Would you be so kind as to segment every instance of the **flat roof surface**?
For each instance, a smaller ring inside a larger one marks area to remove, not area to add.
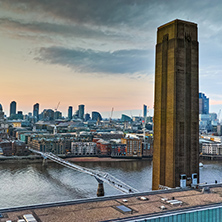
[[[38,222],[56,222],[79,221],[83,222],[86,221],[101,221],[112,220],[148,214],[149,215],[155,214],[188,208],[213,204],[222,202],[222,185],[210,188],[210,193],[202,193],[201,190],[196,190],[192,189],[183,191],[180,190],[171,192],[169,190],[165,192],[148,192],[141,195],[129,196],[125,195],[122,197],[119,196],[110,198],[111,197],[105,198],[100,202],[101,198],[90,199],[90,202],[78,203],[78,201],[72,205],[49,207],[38,209],[34,209],[10,212],[0,210],[5,218],[0,218],[0,222],[8,220],[16,221],[23,218],[23,215],[28,214],[32,214]],[[182,202],[182,205],[178,204],[172,205],[163,200],[163,198],[174,199]],[[165,206],[167,209],[161,210],[160,206]],[[140,199],[142,196],[147,198],[147,200]],[[119,209],[118,206],[126,206]],[[120,209],[132,209],[125,211]]]

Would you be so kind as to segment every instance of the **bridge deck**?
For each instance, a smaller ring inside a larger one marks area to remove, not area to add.
[[[139,192],[139,191],[123,182],[115,177],[109,174],[104,172],[83,167],[73,163],[71,163],[63,159],[62,159],[55,155],[51,153],[47,153],[38,151],[36,150],[30,149],[30,151],[31,151],[38,154],[43,156],[45,160],[47,158],[59,164],[74,170],[76,170],[83,173],[89,174],[90,176],[94,176],[99,183],[100,183],[104,182],[117,189],[124,193],[135,193]]]

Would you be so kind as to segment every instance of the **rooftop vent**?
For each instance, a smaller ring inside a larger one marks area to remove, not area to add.
[[[165,201],[168,203],[172,205],[182,205],[183,202],[181,201],[176,200],[174,199],[175,200],[171,200]]]
[[[116,209],[120,211],[120,212],[125,214],[126,213],[132,213],[133,211],[133,210],[123,205],[119,205],[121,206],[116,206]]]
[[[160,207],[161,210],[165,210],[167,208],[163,205],[161,206]]]
[[[208,187],[203,187],[202,189],[202,193],[210,193],[210,188]]]
[[[141,199],[139,200],[143,200],[144,201],[149,199],[143,196],[139,198]]]

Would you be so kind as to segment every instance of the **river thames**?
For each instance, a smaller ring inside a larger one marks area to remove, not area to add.
[[[14,163],[0,163],[0,208],[4,208],[9,207],[52,202],[71,200],[92,197],[96,197],[96,193],[98,184],[94,177],[66,168],[55,163],[50,163],[46,166],[44,166],[40,163],[34,163],[30,164],[19,162]],[[124,182],[140,191],[147,191],[151,190],[152,180],[152,160],[132,160],[130,161],[117,161],[113,162],[109,161],[97,162],[78,162],[79,165],[89,168],[99,170],[109,173]],[[216,180],[222,183],[222,161],[203,161],[204,166],[200,170],[200,182],[212,183]],[[121,192],[104,183],[105,195],[112,195],[121,194]]]

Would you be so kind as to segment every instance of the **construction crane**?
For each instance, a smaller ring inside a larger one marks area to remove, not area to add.
[[[59,100],[57,107],[55,109],[54,115],[54,119],[56,119],[56,113],[60,104],[60,102]],[[55,124],[54,129],[54,134],[57,134],[57,126],[56,125],[58,124]]]
[[[218,114],[217,118],[220,124],[220,120],[221,108],[218,113]]]
[[[55,112],[58,110],[60,103],[59,101],[58,104],[56,108],[55,107]]]
[[[113,106],[112,108],[110,118],[110,122],[111,124],[113,114],[114,108]]]

